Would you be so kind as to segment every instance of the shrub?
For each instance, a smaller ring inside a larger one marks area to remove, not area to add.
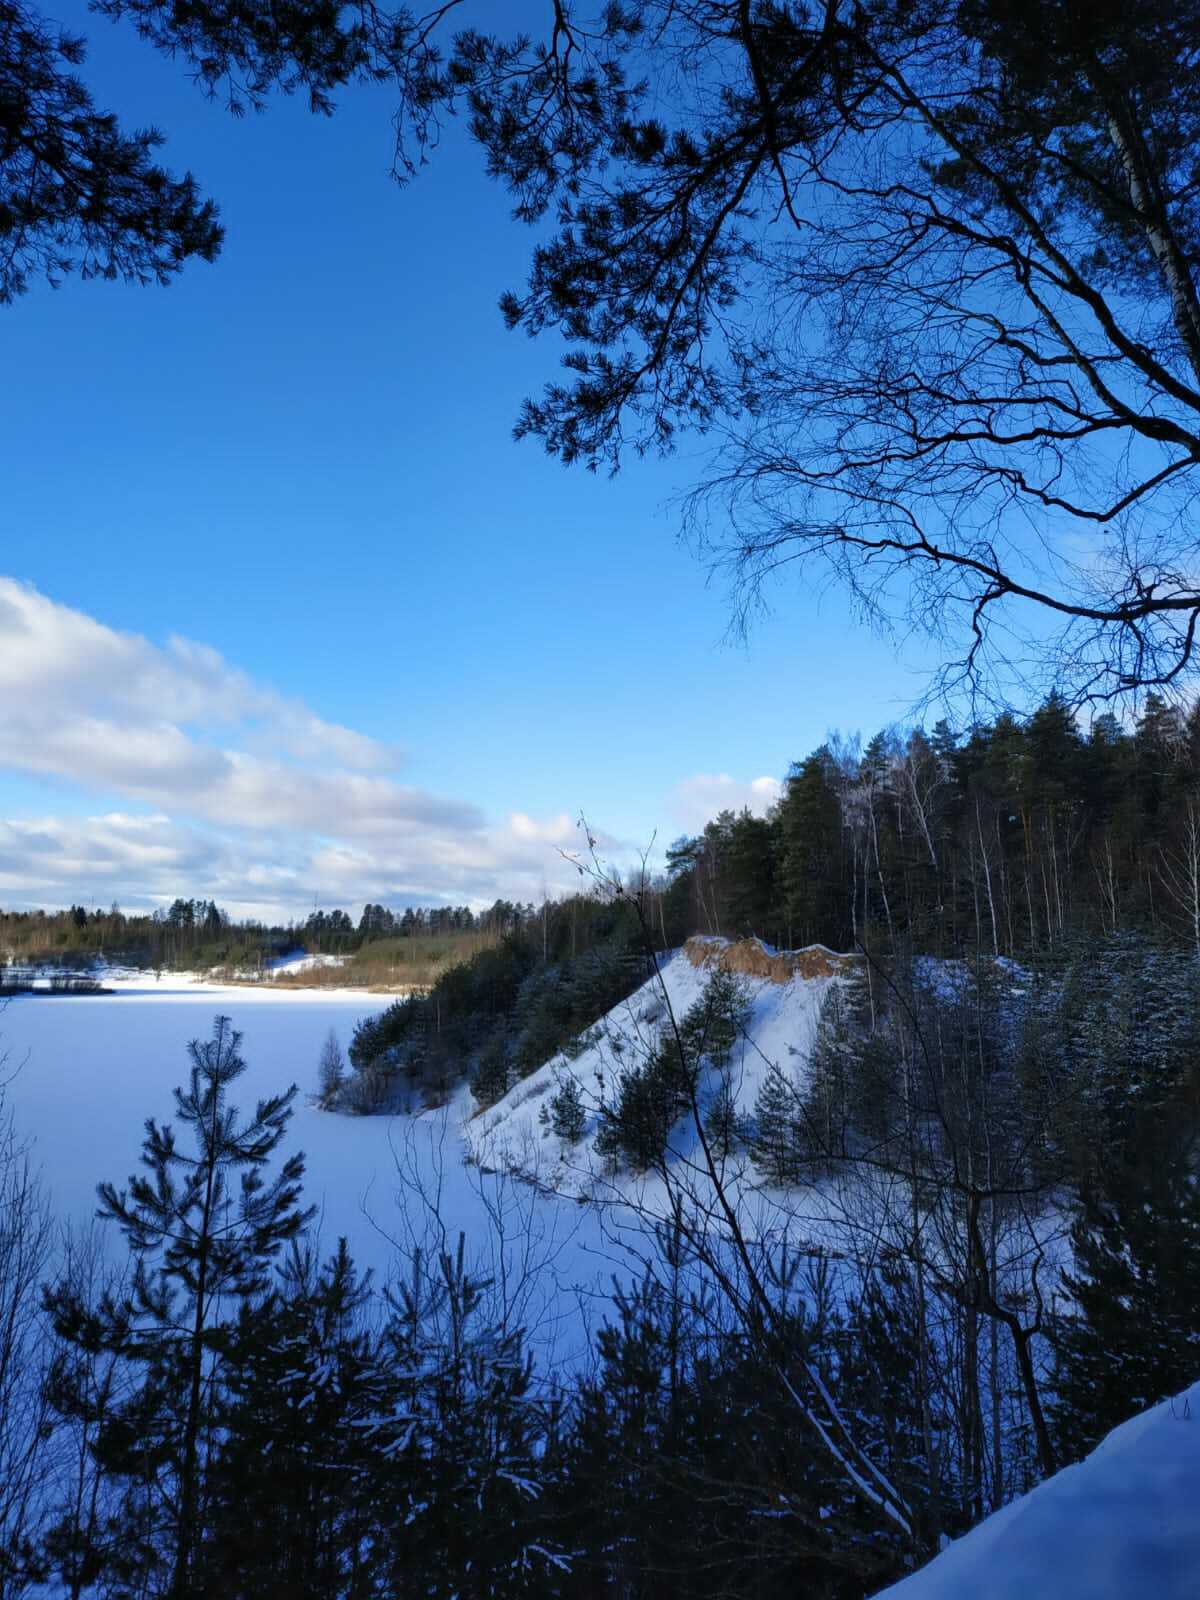
[[[619,1080],[616,1103],[606,1111],[596,1143],[598,1151],[617,1162],[624,1162],[637,1172],[662,1164],[671,1128],[688,1107],[694,1071],[686,1059],[682,1059],[678,1043],[673,1036],[661,1042],[648,1061],[625,1072]]]
[[[568,1144],[577,1144],[585,1133],[587,1116],[580,1084],[573,1075],[569,1074],[558,1080],[555,1092],[540,1114],[540,1118],[554,1134]]]
[[[481,1108],[486,1109],[503,1097],[509,1088],[510,1066],[507,1044],[503,1034],[497,1031],[489,1040],[480,1054],[471,1087],[473,1096]]]

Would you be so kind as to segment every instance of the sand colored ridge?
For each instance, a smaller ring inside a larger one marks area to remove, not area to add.
[[[807,979],[842,976],[853,971],[862,958],[853,954],[838,954],[819,944],[792,951],[771,951],[756,937],[733,942],[717,938],[694,936],[684,944],[684,953],[694,967],[711,967],[785,984],[797,977]]]

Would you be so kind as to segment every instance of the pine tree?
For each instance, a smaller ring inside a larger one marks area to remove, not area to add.
[[[461,1233],[455,1250],[414,1254],[409,1275],[387,1294],[393,1314],[385,1333],[383,1356],[395,1386],[386,1424],[394,1433],[374,1485],[387,1510],[379,1534],[383,1583],[376,1593],[429,1596],[434,1600],[495,1600],[502,1596],[545,1595],[549,1574],[565,1565],[556,1536],[541,1519],[541,1499],[554,1469],[548,1397],[535,1393],[523,1331],[497,1312],[490,1281],[469,1267]]]
[[[596,1339],[597,1373],[581,1386],[571,1452],[567,1510],[571,1525],[582,1533],[583,1563],[594,1586],[583,1592],[644,1597],[663,1592],[663,1557],[676,1535],[664,1492],[670,1405],[681,1379],[681,1310],[661,1283],[648,1273],[642,1283],[614,1290],[612,1320],[601,1326]]]
[[[727,1076],[723,1074],[716,1090],[705,1109],[703,1123],[705,1136],[714,1155],[722,1160],[730,1156],[744,1135],[743,1119],[739,1116],[732,1087]]]
[[[837,1330],[842,1403],[854,1412],[867,1447],[920,1511],[926,1547],[936,1548],[943,1533],[965,1531],[966,1520],[961,1503],[961,1487],[954,1479],[950,1416],[938,1405],[939,1393],[930,1387],[922,1394],[922,1380],[927,1378],[931,1358],[923,1351],[925,1318],[930,1308],[920,1305],[920,1288],[910,1265],[885,1251],[851,1302],[846,1326]]]
[[[778,1065],[772,1064],[761,1084],[755,1101],[752,1158],[770,1184],[783,1185],[800,1181],[810,1152],[804,1124],[802,1099],[798,1089]]]
[[[693,1110],[705,1060],[724,1073],[735,1042],[744,1028],[749,1002],[745,984],[737,975],[718,969],[711,974],[700,996],[674,1026],[666,1026],[652,1052],[620,1074],[615,1102],[602,1110],[596,1150],[641,1172],[654,1168],[664,1161],[672,1128],[689,1109]]]
[[[480,1053],[471,1086],[473,1095],[481,1108],[487,1108],[502,1098],[508,1089],[511,1072],[509,1053],[503,1030],[497,1028]]]
[[[601,1123],[596,1140],[596,1151],[639,1172],[659,1167],[665,1159],[670,1132],[689,1102],[689,1064],[680,1060],[680,1048],[673,1037],[662,1040],[648,1059],[627,1069],[620,1077],[615,1104],[602,1110]]]
[[[391,1408],[391,1380],[369,1320],[370,1281],[357,1273],[343,1238],[331,1260],[318,1269],[310,1251],[295,1242],[275,1293],[262,1302],[245,1305],[229,1337],[225,1358],[227,1395],[220,1442],[206,1479],[207,1525],[198,1564],[203,1592],[233,1600],[330,1600],[369,1594],[369,1551],[377,1523],[388,1515],[377,1490],[395,1432],[381,1422]]]
[[[1111,1173],[1103,1190],[1094,1185],[1085,1192],[1072,1235],[1074,1266],[1064,1282],[1075,1303],[1071,1314],[1059,1320],[1056,1331],[1058,1428],[1066,1455],[1083,1455],[1119,1422],[1193,1382],[1200,1371],[1200,1185],[1193,1174],[1186,1141],[1175,1138],[1172,1149],[1149,1161]]]
[[[543,1119],[555,1135],[568,1144],[577,1144],[585,1132],[587,1116],[580,1084],[573,1074],[568,1073],[557,1081],[556,1089],[543,1113]]]
[[[817,1149],[829,1159],[850,1154],[866,1145],[876,1146],[888,1136],[895,1113],[894,1073],[896,1065],[887,1030],[872,1001],[870,974],[864,962],[858,964],[830,988],[822,1003],[804,1095],[805,1122]]]
[[[771,820],[757,817],[744,808],[736,817],[730,831],[726,859],[724,866],[726,914],[729,933],[735,936],[778,937],[774,911],[778,898],[775,879],[777,831]]]
[[[296,1087],[261,1102],[243,1125],[228,1100],[228,1089],[245,1070],[238,1035],[227,1017],[216,1017],[211,1040],[188,1045],[191,1067],[188,1088],[175,1090],[176,1120],[190,1136],[191,1150],[179,1146],[175,1127],[147,1119],[142,1161],[145,1173],[131,1176],[128,1189],[99,1184],[99,1216],[116,1223],[127,1240],[132,1260],[131,1291],[119,1299],[106,1295],[94,1314],[67,1295],[57,1306],[56,1324],[64,1340],[87,1338],[119,1350],[142,1371],[141,1382],[107,1426],[103,1449],[111,1472],[128,1483],[144,1509],[148,1499],[163,1512],[145,1559],[171,1572],[166,1592],[175,1600],[198,1594],[194,1562],[201,1534],[201,1495],[206,1446],[222,1396],[221,1371],[231,1327],[230,1306],[250,1304],[265,1295],[273,1259],[287,1241],[295,1239],[313,1213],[299,1207],[303,1157],[294,1153],[268,1178],[267,1167],[285,1132]]]
[[[687,1059],[695,1069],[706,1059],[712,1067],[722,1071],[726,1069],[738,1040],[743,1033],[750,1009],[750,994],[745,982],[738,974],[717,967],[711,973],[699,998],[688,1009],[681,1021],[679,1029],[680,1043]]]
[[[835,948],[845,948],[849,937],[846,913],[842,901],[840,875],[842,835],[842,819],[830,752],[825,746],[791,769],[779,809],[779,824],[783,853],[781,865],[782,921],[790,944],[799,945],[820,942]]]

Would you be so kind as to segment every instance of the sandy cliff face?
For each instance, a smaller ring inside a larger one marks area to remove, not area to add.
[[[697,936],[689,939],[684,946],[684,954],[693,966],[720,969],[781,984],[787,984],[797,977],[808,979],[840,977],[853,971],[862,959],[857,955],[836,953],[821,945],[813,945],[797,950],[774,952],[754,937],[734,942]]]

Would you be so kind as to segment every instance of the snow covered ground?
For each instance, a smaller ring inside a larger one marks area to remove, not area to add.
[[[758,1091],[773,1070],[804,1090],[823,1003],[850,959],[818,948],[779,954],[753,940],[734,946],[721,939],[695,939],[662,963],[661,972],[589,1029],[581,1052],[559,1054],[462,1127],[467,1147],[482,1167],[531,1178],[542,1192],[581,1199],[606,1208],[609,1230],[625,1240],[683,1207],[693,1239],[724,1253],[724,1214],[694,1124],[688,1116],[676,1123],[668,1142],[665,1172],[617,1170],[596,1144],[602,1104],[613,1105],[621,1073],[646,1061],[668,1020],[668,1007],[678,1023],[702,994],[717,960],[728,960],[738,972],[749,1004],[746,1022],[726,1070],[736,1118],[753,1119]],[[833,1278],[845,1272],[850,1283],[877,1263],[883,1218],[909,1216],[896,1175],[864,1165],[831,1174],[804,1186],[774,1187],[742,1144],[718,1161],[721,1190],[736,1208],[741,1234],[773,1258],[784,1245],[807,1256]],[[1040,1262],[1044,1290],[1067,1259],[1069,1215],[1050,1203],[998,1244],[1001,1280],[1019,1293],[1033,1258]],[[548,1116],[557,1087],[573,1078],[587,1113],[582,1137],[572,1144],[554,1134]],[[700,1075],[699,1098],[702,1109],[717,1093],[722,1075],[710,1065]],[[943,1244],[929,1224],[925,1250],[935,1256]]]
[[[339,955],[298,953],[272,959],[265,964],[267,971],[271,977],[305,972],[320,968],[340,967],[345,964],[345,957]]]
[[[331,1027],[345,1048],[357,1019],[389,1003],[359,992],[217,985],[191,976],[105,973],[109,996],[13,999],[0,1009],[0,1041],[7,1102],[22,1133],[34,1141],[35,1156],[59,1216],[81,1222],[92,1217],[96,1183],[107,1178],[122,1184],[138,1163],[145,1118],[170,1119],[173,1087],[187,1081],[187,1041],[208,1036],[215,1014],[228,1014],[242,1034],[248,1069],[231,1098],[245,1106],[296,1081],[301,1086],[286,1146],[306,1151],[306,1198],[319,1207],[323,1249],[345,1234],[358,1261],[384,1279],[397,1266],[397,1247],[442,1231],[452,1245],[464,1230],[469,1254],[491,1263],[500,1251],[509,1271],[546,1267],[534,1299],[523,1308],[544,1354],[567,1360],[585,1347],[587,1312],[608,1305],[612,1271],[620,1265],[598,1217],[587,1208],[541,1195],[500,1175],[487,1176],[464,1164],[460,1124],[468,1103],[465,1093],[445,1111],[416,1118],[363,1118],[318,1112],[304,1097],[315,1088],[318,1053]]]
[[[432,1235],[454,1243],[462,1230],[472,1256],[515,1277],[538,1275],[538,1288],[521,1308],[545,1357],[561,1363],[586,1351],[590,1328],[610,1304],[612,1277],[630,1272],[626,1248],[645,1250],[637,1222],[576,1201],[583,1198],[641,1201],[657,1212],[663,1199],[660,1179],[611,1178],[594,1150],[595,1114],[582,1145],[568,1149],[537,1118],[566,1062],[558,1057],[480,1117],[464,1088],[442,1112],[415,1117],[357,1117],[319,1112],[311,1102],[320,1051],[331,1028],[346,1049],[357,1019],[386,1007],[390,999],[349,990],[222,984],[198,976],[108,969],[99,975],[110,994],[64,998],[17,997],[0,1010],[0,1043],[9,1105],[23,1134],[33,1139],[38,1163],[59,1216],[83,1223],[92,1217],[98,1181],[122,1183],[137,1166],[146,1117],[170,1118],[173,1087],[186,1081],[188,1040],[208,1037],[215,1014],[228,1014],[241,1032],[248,1069],[233,1099],[245,1106],[294,1082],[301,1088],[287,1142],[307,1153],[306,1198],[319,1207],[323,1248],[346,1236],[358,1261],[386,1279],[406,1246]],[[741,1104],[749,1109],[770,1060],[801,1068],[829,979],[780,983],[748,977],[752,1006],[749,1040],[737,1053],[730,1073]],[[665,1014],[660,990],[651,983],[602,1021],[593,1043],[571,1064],[593,1099],[611,1085],[616,1067],[652,1042]],[[679,954],[663,970],[671,1004],[680,1017],[703,990],[708,972]],[[539,1179],[536,1188],[511,1176],[517,1170]]]
[[[0,1051],[6,1056],[7,1098],[21,1131],[35,1140],[36,1157],[59,1215],[80,1222],[92,1217],[96,1184],[104,1178],[122,1183],[138,1162],[145,1118],[171,1116],[173,1087],[186,1081],[188,1040],[208,1037],[215,1014],[228,1014],[241,1032],[248,1070],[234,1099],[246,1105],[295,1081],[300,1087],[288,1141],[307,1153],[306,1195],[319,1209],[323,1247],[345,1234],[357,1259],[383,1277],[396,1268],[400,1249],[433,1232],[455,1242],[461,1229],[478,1261],[502,1255],[508,1272],[538,1270],[542,1281],[526,1314],[558,1361],[585,1350],[590,1325],[610,1304],[612,1276],[630,1270],[626,1248],[645,1250],[637,1221],[577,1200],[631,1201],[657,1215],[665,1208],[665,1190],[659,1177],[612,1176],[593,1146],[598,1122],[593,1110],[583,1142],[571,1148],[549,1132],[538,1116],[564,1069],[574,1071],[591,1102],[612,1091],[616,1071],[653,1043],[666,1014],[658,983],[648,984],[601,1021],[589,1046],[572,1062],[557,1057],[481,1116],[464,1088],[443,1111],[416,1117],[357,1117],[320,1112],[306,1098],[316,1087],[318,1054],[331,1027],[345,1049],[358,1018],[384,1008],[389,998],[351,990],[222,985],[199,976],[111,970],[100,975],[111,994],[54,999],[18,998],[0,1010]],[[830,977],[778,982],[751,976],[745,980],[752,1007],[747,1037],[736,1051],[729,1075],[740,1106],[749,1111],[770,1063],[801,1073]],[[679,953],[664,965],[665,990],[678,1017],[700,996],[709,972]],[[776,1225],[776,1197],[764,1196],[756,1173],[743,1162],[728,1176],[763,1232]],[[809,1219],[814,1237],[830,1220],[818,1215]],[[805,1210],[821,1212],[822,1197],[810,1195]],[[536,1188],[513,1178],[536,1177]]]
[[[561,1053],[514,1087],[507,1095],[473,1121],[466,1133],[473,1152],[487,1165],[536,1169],[541,1181],[561,1192],[584,1196],[609,1191],[605,1159],[594,1150],[600,1123],[597,1108],[605,1099],[611,1104],[620,1072],[647,1058],[668,1018],[664,992],[677,1022],[701,996],[711,971],[679,951],[663,963],[660,979],[651,979],[589,1030],[587,1047],[573,1060]],[[821,1004],[833,979],[826,977],[780,983],[767,978],[744,976],[751,1011],[730,1068],[730,1081],[738,1109],[749,1113],[768,1068],[775,1063],[786,1071],[802,1071],[812,1044]],[[559,1082],[569,1075],[576,1079],[589,1112],[584,1138],[572,1146],[547,1133],[540,1114]],[[725,947],[723,941],[707,941],[715,953]]]
[[[920,1571],[883,1593],[898,1600],[1107,1600],[1194,1600],[1200,1593],[1200,1388],[1200,1384],[1132,1419],[1113,1431],[1085,1461],[1063,1470],[977,1526]]]
[[[89,1218],[98,1180],[123,1181],[137,1163],[145,1117],[169,1118],[173,1087],[187,1077],[187,1040],[208,1035],[215,1013],[228,1014],[242,1034],[248,1068],[240,1095],[246,1105],[295,1081],[301,1087],[289,1140],[307,1153],[306,1197],[320,1208],[323,1246],[345,1235],[358,1261],[385,1277],[397,1266],[398,1250],[433,1231],[453,1243],[461,1229],[476,1260],[502,1253],[507,1270],[545,1267],[530,1318],[573,1349],[586,1348],[589,1308],[599,1314],[610,1304],[612,1275],[629,1271],[629,1253],[645,1254],[645,1222],[670,1215],[672,1199],[686,1198],[693,1215],[719,1217],[694,1130],[685,1118],[672,1132],[668,1182],[660,1175],[617,1172],[595,1146],[601,1101],[612,1103],[620,1073],[653,1050],[670,1008],[678,1020],[701,995],[723,941],[694,941],[664,963],[662,973],[599,1021],[577,1055],[558,1055],[480,1115],[465,1087],[443,1111],[414,1117],[358,1117],[320,1112],[305,1098],[316,1086],[318,1054],[331,1027],[346,1048],[357,1018],[383,1009],[389,998],[350,990],[221,985],[192,975],[105,972],[109,995],[15,999],[0,1013],[0,1043],[14,1076],[7,1097],[22,1130],[36,1139],[37,1155],[60,1215]],[[738,1113],[750,1114],[765,1076],[775,1067],[802,1085],[822,1006],[842,959],[814,949],[803,956],[807,975],[777,970],[790,959],[737,947],[759,969],[742,974],[750,1014],[726,1072]],[[747,1236],[767,1244],[782,1239],[852,1262],[863,1238],[873,1250],[876,1231],[861,1224],[872,1208],[867,1179],[859,1173],[799,1191],[770,1189],[742,1149],[729,1157],[721,1175]],[[568,1145],[543,1120],[557,1085],[569,1074],[579,1083],[588,1114],[582,1139]],[[720,1075],[709,1067],[701,1083],[701,1097],[715,1093]]]

